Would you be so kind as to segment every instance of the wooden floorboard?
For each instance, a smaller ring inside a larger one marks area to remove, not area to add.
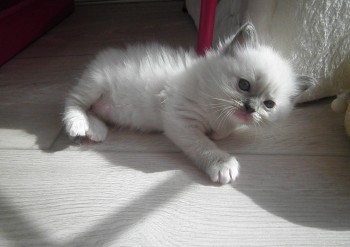
[[[129,43],[157,41],[175,46],[193,46],[196,42],[196,30],[190,17],[181,11],[182,1],[152,3],[80,6],[69,17],[0,68],[0,246],[66,247],[77,246],[317,246],[350,246],[350,138],[345,135],[343,116],[330,111],[330,99],[298,106],[289,118],[266,128],[237,133],[229,138],[218,142],[219,146],[237,157],[241,165],[241,174],[234,184],[222,186],[214,184],[173,144],[160,133],[138,133],[116,127],[111,127],[107,140],[100,144],[76,146],[71,143],[62,130],[61,117],[65,95],[97,52],[106,47],[122,46]]]
[[[70,246],[74,243],[79,246],[94,246],[112,242],[116,246],[163,246],[165,242],[174,245],[233,246],[235,242],[244,245],[254,245],[258,242],[267,247],[277,243],[284,245],[306,244],[312,246],[331,246],[335,243],[345,246],[349,242],[350,216],[350,158],[336,157],[324,157],[321,161],[319,157],[271,156],[241,156],[242,174],[234,185],[216,186],[209,182],[191,163],[183,154],[155,153],[143,154],[83,152],[57,152],[53,154],[30,150],[24,151],[19,157],[16,151],[2,150],[0,154],[2,166],[0,177],[0,230],[14,243],[37,243],[43,242],[59,243],[63,246]],[[134,244],[128,245],[132,239]]]

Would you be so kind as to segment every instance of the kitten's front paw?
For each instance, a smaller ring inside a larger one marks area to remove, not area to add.
[[[65,119],[66,130],[70,138],[74,140],[74,142],[79,143],[84,143],[84,141],[101,142],[105,140],[107,135],[108,129],[106,125],[100,120],[96,117],[90,114],[86,116],[82,116],[74,118]]]
[[[97,142],[101,142],[105,140],[107,135],[108,129],[105,123],[93,115],[88,115],[89,123],[89,128],[87,132],[86,133],[87,137],[92,141]]]
[[[89,128],[89,124],[87,119],[83,117],[79,118],[76,118],[66,119],[65,122],[66,131],[67,133],[71,138],[82,137],[86,136],[86,134]]]
[[[231,157],[227,162],[221,163],[213,164],[208,167],[206,171],[210,177],[213,182],[219,182],[222,184],[226,184],[234,181],[237,177],[239,173],[239,164],[236,158],[235,157]]]

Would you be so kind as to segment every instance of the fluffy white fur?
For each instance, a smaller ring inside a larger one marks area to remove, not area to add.
[[[219,139],[227,137],[233,129],[241,125],[257,125],[274,120],[288,113],[292,108],[295,97],[304,89],[298,81],[290,65],[271,48],[258,44],[254,27],[250,24],[246,24],[230,39],[223,43],[215,50],[210,51],[203,57],[198,57],[193,50],[174,49],[156,44],[145,46],[130,46],[123,50],[111,49],[101,52],[85,71],[77,85],[73,88],[66,101],[65,111],[63,119],[67,133],[71,138],[82,137],[99,142],[106,138],[107,132],[106,122],[144,131],[164,131],[165,135],[169,138],[193,160],[196,165],[207,173],[213,181],[224,184],[235,180],[239,172],[239,164],[235,157],[219,149],[211,139]],[[249,90],[242,90],[242,79],[249,83]],[[266,105],[267,100],[275,104],[270,109]]]

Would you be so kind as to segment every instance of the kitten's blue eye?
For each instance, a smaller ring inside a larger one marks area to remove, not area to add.
[[[272,108],[275,106],[275,102],[271,100],[267,100],[263,102],[266,107],[271,109]]]
[[[250,89],[250,84],[247,80],[243,79],[240,79],[238,83],[239,88],[243,91],[244,91],[248,92]]]

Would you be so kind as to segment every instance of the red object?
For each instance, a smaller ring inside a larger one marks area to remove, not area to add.
[[[73,0],[24,0],[20,1],[16,0],[5,0],[0,6],[0,65],[4,63],[32,42],[37,38],[59,22],[68,14],[73,11],[74,5]]]
[[[10,7],[16,4],[17,4],[23,0],[4,0],[0,2],[0,11],[5,10],[5,9]]]
[[[214,25],[215,21],[216,5],[217,1],[215,0],[201,0],[200,20],[199,23],[198,39],[197,48],[197,53],[200,55],[204,55],[206,50],[210,49],[212,45],[213,35]]]

